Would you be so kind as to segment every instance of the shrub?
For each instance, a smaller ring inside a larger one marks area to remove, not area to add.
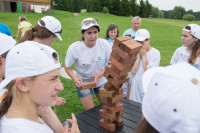
[[[195,16],[190,14],[187,14],[183,16],[182,19],[185,20],[190,21],[195,20]]]
[[[105,5],[102,10],[103,13],[105,14],[109,13],[109,11],[107,7]]]

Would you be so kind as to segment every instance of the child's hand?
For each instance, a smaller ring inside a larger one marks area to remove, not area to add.
[[[142,56],[146,54],[146,52],[145,48],[141,47],[140,52],[140,53]]]
[[[71,114],[72,118],[73,119],[67,119],[65,123],[65,128],[64,126],[65,130],[65,133],[70,133],[68,132],[73,133],[80,133],[77,122],[75,115],[73,113]],[[72,125],[72,126],[70,129],[69,126],[67,123],[71,123]]]

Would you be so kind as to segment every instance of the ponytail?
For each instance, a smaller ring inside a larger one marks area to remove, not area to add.
[[[24,35],[19,41],[19,43],[23,42],[27,40],[33,40],[34,36],[35,29],[34,28],[30,28],[32,29],[27,30]]]
[[[198,40],[195,44],[195,46],[193,48],[189,58],[188,63],[192,64],[193,66],[195,63],[197,58],[200,54],[200,40]]]
[[[6,88],[8,88],[8,92],[6,96],[2,101],[0,105],[0,120],[3,116],[8,110],[12,102],[14,91],[16,91],[15,80],[13,81],[9,84],[8,84]]]

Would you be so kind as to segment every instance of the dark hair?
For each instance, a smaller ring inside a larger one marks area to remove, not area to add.
[[[192,64],[193,66],[197,58],[200,54],[200,42],[199,38],[197,42],[195,42],[195,44],[192,49],[192,51],[189,58],[188,63]],[[191,30],[191,27],[189,26],[185,26],[185,29],[190,30]]]
[[[136,133],[159,133],[156,129],[151,126],[145,118],[142,120],[141,120],[136,129]]]
[[[3,58],[7,58],[6,57],[9,51],[6,52],[1,55]]]
[[[108,27],[108,30],[107,28],[105,39],[109,38],[109,33],[108,35],[109,31],[110,31],[115,29],[116,27],[117,31],[117,36],[115,37],[119,37],[119,30],[117,26],[118,25],[112,24],[111,23]]]
[[[44,27],[40,26],[37,24],[35,26],[27,31],[26,32],[24,36],[20,39],[19,43],[23,42],[27,40],[31,40],[32,41],[36,36],[36,38],[40,38],[41,39],[50,37],[52,35],[56,36],[54,35],[56,34],[54,34]],[[45,22],[42,20],[40,20],[40,23],[44,26],[45,26]]]

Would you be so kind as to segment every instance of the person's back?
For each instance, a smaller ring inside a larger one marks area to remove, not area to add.
[[[10,30],[7,25],[0,23],[0,32],[5,34],[11,36],[12,34]]]
[[[19,26],[18,24],[18,29],[21,29],[21,37],[23,37],[26,31],[30,29],[32,25],[32,24],[26,21],[21,21],[23,22],[20,22]]]

